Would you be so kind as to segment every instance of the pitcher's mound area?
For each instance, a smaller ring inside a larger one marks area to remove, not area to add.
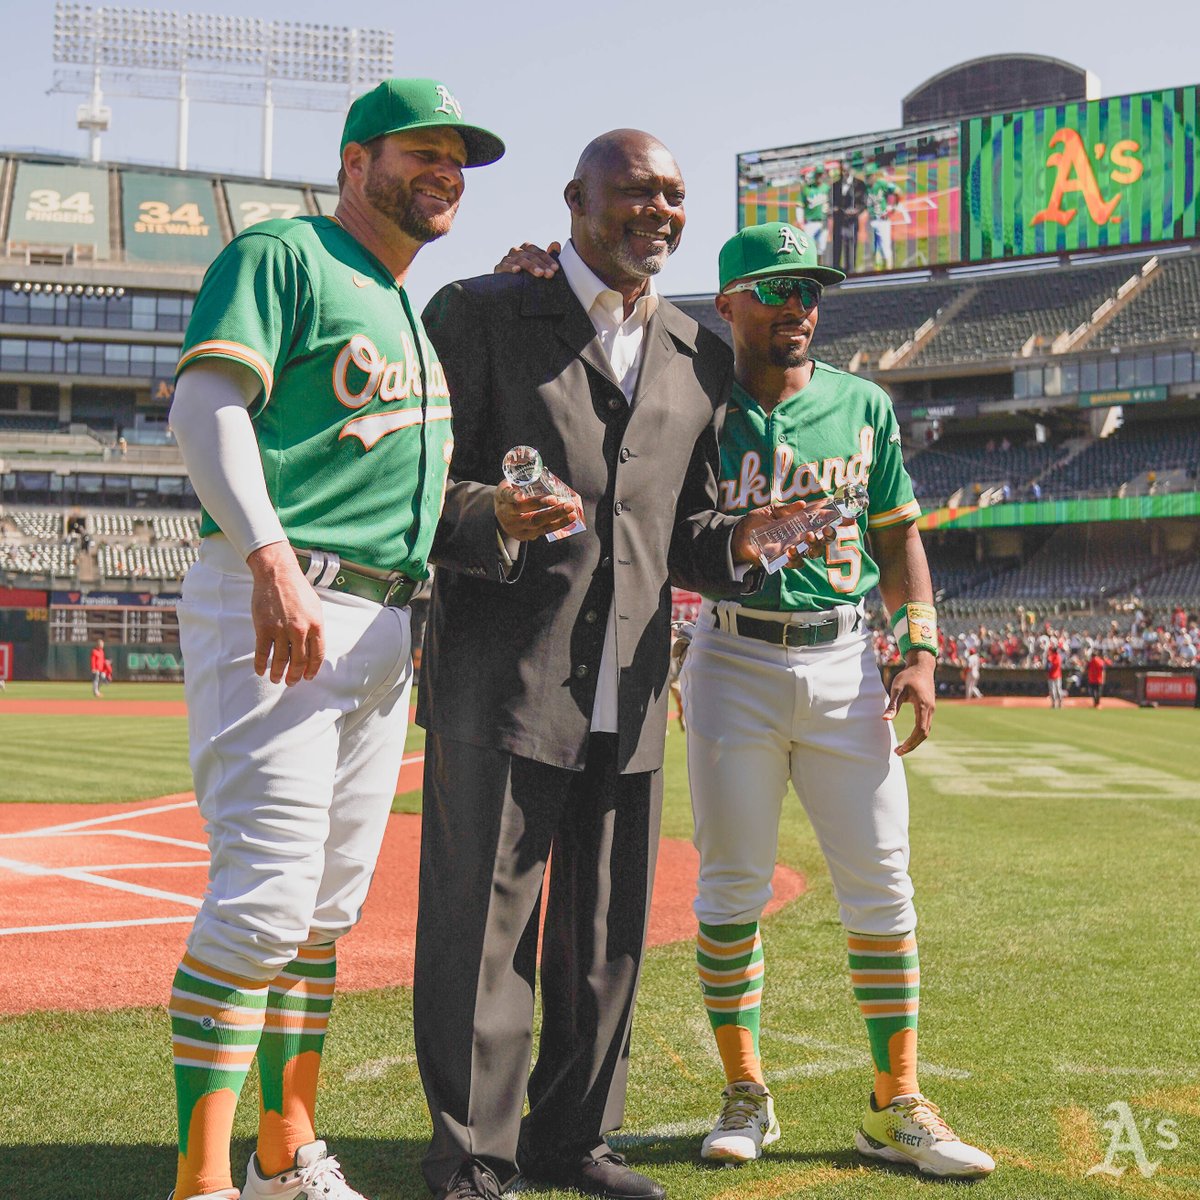
[[[201,819],[190,792],[129,805],[62,805],[18,804],[0,806],[0,951],[9,967],[10,986],[0,989],[0,1014],[52,1009],[82,1010],[165,1004],[176,964],[207,882],[207,854]],[[394,814],[390,818],[379,865],[361,923],[339,946],[339,990],[358,990],[411,984],[415,935],[420,817]],[[661,842],[648,937],[653,946],[693,938],[696,927],[692,909],[698,854],[688,841],[665,839]],[[776,868],[770,913],[798,897],[806,887],[802,876],[783,866]]]

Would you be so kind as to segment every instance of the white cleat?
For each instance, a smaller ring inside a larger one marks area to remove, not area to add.
[[[366,1200],[361,1194],[355,1191],[346,1183],[337,1159],[329,1155],[324,1141],[317,1140],[300,1148],[296,1153],[294,1167],[274,1176],[264,1177],[259,1174],[256,1154],[252,1154],[248,1164],[246,1184],[241,1193],[241,1200]]]
[[[899,1098],[883,1108],[876,1108],[873,1095],[862,1125],[855,1135],[856,1148],[864,1155],[899,1164],[917,1167],[923,1173],[940,1177],[977,1178],[990,1174],[995,1168],[995,1161],[985,1151],[961,1141],[939,1114],[938,1107],[919,1095]]]
[[[760,1157],[763,1147],[779,1139],[782,1132],[774,1114],[773,1097],[765,1087],[750,1081],[738,1081],[727,1086],[722,1093],[723,1099],[721,1111],[713,1130],[705,1137],[701,1149],[702,1159],[735,1163],[752,1161]]]

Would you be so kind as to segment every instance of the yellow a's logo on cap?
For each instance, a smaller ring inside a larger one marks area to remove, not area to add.
[[[461,106],[445,85],[438,84],[436,88],[437,93],[442,101],[441,105],[433,111],[455,116],[458,120],[462,120],[462,113]]]
[[[779,230],[780,238],[780,245],[777,251],[778,254],[793,253],[799,256],[803,255],[808,249],[808,240],[804,234],[784,224]]]

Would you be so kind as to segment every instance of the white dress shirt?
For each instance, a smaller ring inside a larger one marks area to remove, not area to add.
[[[651,278],[629,317],[624,317],[624,300],[619,292],[610,288],[590,270],[568,239],[560,252],[559,263],[568,284],[589,317],[627,402],[632,406],[642,361],[646,328],[660,301]],[[619,671],[616,641],[615,595],[609,611],[604,644],[598,674],[591,729],[597,732],[617,732]]]

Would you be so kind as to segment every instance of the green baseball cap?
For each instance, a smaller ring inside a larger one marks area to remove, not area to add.
[[[435,80],[393,78],[385,80],[353,102],[347,114],[340,149],[352,142],[363,144],[377,137],[404,130],[444,126],[454,128],[462,137],[466,147],[468,168],[496,162],[505,152],[504,142],[491,132],[463,121],[461,105],[445,85]]]
[[[771,222],[746,227],[729,239],[721,249],[719,259],[719,279],[722,292],[732,282],[775,276],[797,276],[811,278],[823,285],[841,283],[847,276],[838,269],[818,265],[817,251],[810,238],[800,229],[782,222]]]

